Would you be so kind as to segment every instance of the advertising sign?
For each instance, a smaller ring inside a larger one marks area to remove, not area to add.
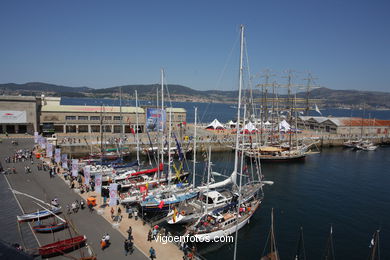
[[[161,131],[163,131],[166,123],[166,111],[164,110],[159,109],[155,108],[149,108],[147,109],[146,120],[146,130],[150,132]]]
[[[26,114],[26,112],[24,111],[0,111],[0,123],[27,123]]]

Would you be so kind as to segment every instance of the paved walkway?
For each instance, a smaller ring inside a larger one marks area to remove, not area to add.
[[[48,172],[41,171],[37,171],[35,159],[32,173],[28,174],[24,174],[24,166],[28,164],[31,166],[30,162],[23,162],[6,164],[4,158],[13,154],[15,150],[24,148],[32,150],[33,144],[33,139],[18,139],[19,146],[12,146],[11,139],[4,140],[0,145],[1,150],[0,159],[4,167],[15,167],[18,173],[6,176],[13,189],[26,193],[43,200],[48,201],[55,197],[59,198],[60,204],[64,207],[77,199],[80,201],[80,196],[70,189],[60,177],[50,178]],[[113,228],[111,224],[95,212],[91,214],[86,210],[80,210],[77,214],[70,214],[70,218],[79,233],[87,236],[87,242],[91,249],[96,255],[99,260],[104,259],[116,260],[117,259],[148,259],[143,253],[137,249],[129,256],[124,256],[124,236],[117,230]],[[36,234],[40,244],[47,244],[61,239],[70,238],[69,229],[51,234]],[[32,212],[40,209],[31,199],[21,195],[16,195],[24,212]],[[105,233],[109,233],[111,239],[111,243],[110,247],[103,251],[100,248],[100,239]],[[69,254],[78,258],[84,254],[85,256],[90,255],[86,247],[81,250],[77,250]],[[15,204],[10,214],[15,214],[19,205]],[[2,198],[0,203],[1,207],[7,207]],[[21,229],[25,229],[28,224],[24,223]],[[64,259],[61,255],[59,258]]]

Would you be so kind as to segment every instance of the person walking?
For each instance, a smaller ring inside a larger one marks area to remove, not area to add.
[[[110,210],[111,214],[111,218],[113,221],[114,217],[114,210],[112,206],[111,208],[111,212]]]
[[[130,225],[127,231],[128,235],[128,239],[131,240],[132,234],[132,228]]]
[[[156,258],[156,253],[154,248],[152,246],[149,250],[150,255],[150,259],[152,260]]]
[[[129,245],[129,241],[127,238],[124,242],[124,244],[125,256],[127,256],[129,252],[129,248],[130,250]]]

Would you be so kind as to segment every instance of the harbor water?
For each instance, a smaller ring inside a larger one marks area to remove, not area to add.
[[[319,154],[310,155],[303,162],[289,163],[271,163],[263,164],[262,168],[265,179],[274,181],[274,185],[264,187],[264,201],[253,217],[249,225],[240,230],[238,237],[238,259],[260,259],[269,233],[271,208],[274,208],[276,237],[281,259],[292,259],[298,243],[299,227],[303,227],[306,252],[307,259],[319,259],[323,256],[331,224],[333,228],[333,234],[336,259],[367,259],[369,252],[369,245],[374,231],[380,228],[381,259],[390,259],[390,225],[388,221],[390,217],[390,190],[388,186],[390,182],[390,147],[380,147],[374,152],[357,151],[339,148],[325,149]],[[207,245],[200,248],[202,254],[208,259],[232,259],[234,245],[230,244],[222,245]],[[213,171],[228,173],[232,170],[231,166],[234,159],[234,153],[212,153]]]

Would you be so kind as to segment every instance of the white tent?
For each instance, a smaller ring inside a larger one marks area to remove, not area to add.
[[[225,129],[225,127],[216,119],[215,119],[205,128],[208,129]]]
[[[251,122],[249,122],[249,123],[245,125],[243,130],[246,130],[250,132],[257,130],[253,123]]]
[[[283,120],[283,121],[279,123],[279,129],[282,131],[289,131],[290,129],[290,124],[287,123],[286,120]]]
[[[234,128],[236,125],[236,123],[231,120],[230,121],[226,123],[226,126],[230,128]]]
[[[272,124],[268,121],[267,121],[263,124],[267,126],[270,125]]]

